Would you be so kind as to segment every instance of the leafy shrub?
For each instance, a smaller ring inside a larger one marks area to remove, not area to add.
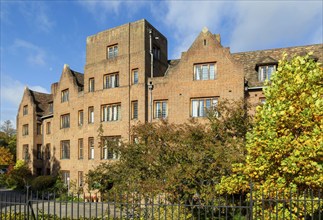
[[[34,179],[33,179],[31,183],[31,187],[33,190],[40,191],[48,190],[54,186],[57,178],[54,176],[39,176]]]

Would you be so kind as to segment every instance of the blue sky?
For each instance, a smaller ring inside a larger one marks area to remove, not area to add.
[[[107,29],[130,22],[145,18],[162,33],[168,38],[169,59],[180,58],[181,51],[186,51],[205,25],[213,33],[220,33],[223,46],[231,48],[231,52],[247,51],[322,43],[323,24],[323,5],[322,1],[217,1],[84,1],[5,1],[1,0],[1,39],[0,44],[1,58],[0,62],[1,72],[1,91],[0,122],[10,119],[15,123],[17,111],[25,86],[40,92],[49,92],[51,84],[59,80],[64,64],[69,64],[71,69],[84,73],[86,37]]]

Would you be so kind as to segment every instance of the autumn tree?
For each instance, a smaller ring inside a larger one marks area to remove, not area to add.
[[[7,166],[13,163],[13,156],[8,148],[2,147],[0,147],[0,166],[4,165]]]
[[[11,154],[12,156],[13,154],[13,160],[15,160],[16,156],[16,131],[13,127],[12,122],[9,120],[7,120],[3,122],[0,127],[0,146],[3,147],[8,148]]]
[[[249,190],[249,183],[252,183],[255,190],[263,190],[263,195],[274,197],[277,190],[281,195],[294,196],[295,190],[314,189],[323,189],[323,85],[323,72],[320,64],[311,59],[310,55],[302,57],[298,56],[288,60],[285,54],[283,58],[279,63],[277,70],[273,75],[270,82],[267,82],[264,92],[266,99],[265,104],[257,107],[253,130],[247,134],[247,151],[246,162],[235,164],[233,169],[234,173],[229,177],[223,177],[221,184],[217,187],[230,193]],[[279,216],[296,211],[304,215],[306,210],[299,210],[300,205],[294,206],[291,202],[289,207],[276,207],[270,210],[268,206],[265,211],[265,215],[277,210]]]

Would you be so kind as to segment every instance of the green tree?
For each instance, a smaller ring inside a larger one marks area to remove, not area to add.
[[[208,118],[203,121],[193,120],[185,124],[177,125],[163,121],[156,123],[150,123],[140,124],[134,127],[132,131],[135,141],[112,146],[120,152],[121,158],[113,163],[104,163],[89,172],[88,177],[89,186],[98,189],[102,192],[109,190],[112,185],[115,190],[132,191],[138,191],[152,194],[161,192],[165,192],[184,199],[192,198],[193,195],[209,195],[212,191],[213,186],[220,181],[221,176],[231,174],[232,163],[244,161],[245,147],[245,134],[250,127],[250,120],[245,114],[246,105],[243,101],[237,102],[222,101],[215,109],[208,111]],[[101,133],[99,129],[99,136]]]

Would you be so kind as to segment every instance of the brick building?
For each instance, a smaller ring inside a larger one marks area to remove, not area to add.
[[[102,162],[107,161],[112,161],[118,158],[117,154],[109,149],[109,142],[121,139],[125,141],[131,140],[130,127],[138,122],[155,121],[165,117],[169,122],[182,123],[192,117],[205,117],[205,110],[223,99],[249,99],[251,103],[256,104],[263,101],[262,87],[264,80],[270,78],[270,74],[274,71],[284,51],[291,55],[302,54],[312,51],[314,59],[322,61],[323,57],[323,44],[296,47],[236,53],[230,53],[230,49],[221,45],[220,35],[214,34],[204,28],[187,51],[182,53],[181,58],[177,60],[167,60],[167,39],[157,30],[145,20],[141,20],[107,30],[86,38],[86,61],[84,74],[71,70],[68,65],[64,65],[60,80],[51,86],[51,94],[43,94],[26,88],[17,114],[17,158],[30,162],[34,174],[45,175],[61,171],[66,182],[68,178],[76,180],[79,185],[83,185],[83,177],[87,171]],[[98,148],[98,129],[102,123],[103,131],[103,146]]]

